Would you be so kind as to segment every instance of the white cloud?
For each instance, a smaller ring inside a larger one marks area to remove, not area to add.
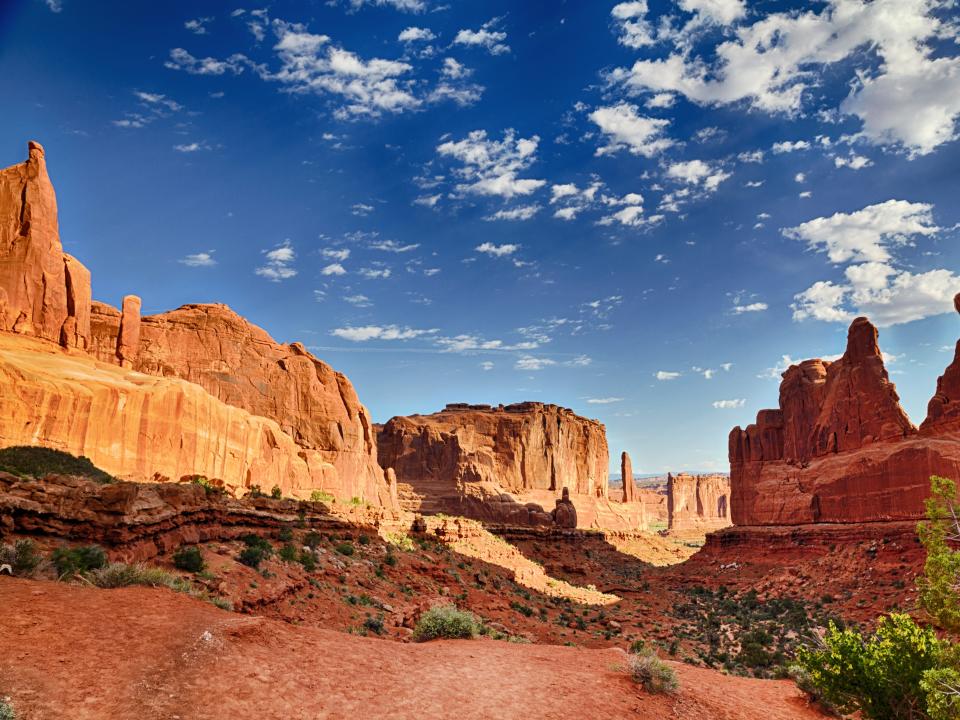
[[[672,93],[657,93],[649,98],[645,103],[646,107],[653,109],[663,109],[671,107],[675,104],[676,96]]]
[[[621,2],[612,8],[611,13],[620,31],[618,41],[627,47],[637,49],[648,45],[652,45],[655,41],[650,23],[645,19],[648,9],[646,0],[632,0],[627,2]]]
[[[489,242],[485,242],[475,248],[476,251],[482,253],[495,257],[502,257],[514,254],[520,249],[520,245],[514,244],[508,244],[496,245]]]
[[[296,257],[295,252],[289,240],[285,241],[269,250],[262,251],[266,259],[266,263],[262,266],[256,268],[255,273],[273,282],[277,282],[294,277],[298,271],[291,266]]]
[[[217,265],[216,261],[213,257],[214,250],[204,251],[193,254],[189,254],[179,260],[180,263],[190,267],[211,267]]]
[[[748,163],[763,163],[765,155],[763,150],[755,150],[753,151],[747,151],[739,153],[737,157],[741,162]]]
[[[511,221],[523,221],[531,219],[542,209],[540,205],[536,204],[519,206],[509,209],[503,209],[499,210],[493,214],[483,218],[488,221],[506,220]]]
[[[371,5],[381,7],[391,7],[399,11],[415,13],[419,13],[424,12],[427,8],[427,3],[423,0],[342,0],[350,5],[351,10],[357,10],[361,8],[365,5]],[[327,4],[336,4],[337,0],[332,0]]]
[[[378,267],[376,268],[363,268],[359,270],[359,274],[366,279],[385,279],[390,277],[392,273],[390,268]]]
[[[455,59],[450,57],[446,57],[443,62],[443,66],[441,72],[443,76],[452,79],[460,79],[468,77],[473,71],[466,67]]]
[[[492,56],[507,53],[511,50],[505,43],[507,36],[505,32],[493,30],[497,20],[492,20],[482,26],[480,30],[461,29],[454,38],[453,44],[460,45],[485,48]]]
[[[210,146],[204,141],[196,141],[191,143],[174,145],[173,148],[177,151],[183,153],[191,153],[210,150]]]
[[[960,111],[960,57],[944,55],[944,41],[957,38],[957,25],[937,19],[943,4],[929,0],[831,0],[820,10],[792,11],[762,15],[754,23],[738,25],[734,39],[725,39],[699,56],[691,51],[688,43],[679,38],[676,52],[664,58],[644,59],[610,73],[610,81],[623,84],[631,92],[676,92],[701,105],[745,104],[770,113],[800,113],[810,89],[829,66],[846,62],[853,56],[858,62],[850,91],[838,110],[858,117],[862,123],[861,137],[872,143],[901,145],[914,154],[925,154],[956,137],[956,121]],[[620,40],[637,48],[651,41],[640,26],[633,42]],[[627,21],[638,24],[641,13],[633,11]],[[645,3],[622,3],[637,10]]]
[[[592,398],[587,398],[586,402],[590,404],[610,404],[620,402],[625,398],[619,397],[608,397],[594,398],[590,397]]]
[[[669,124],[669,120],[639,116],[637,106],[629,103],[622,102],[614,106],[600,107],[588,115],[589,119],[597,125],[607,138],[607,144],[596,149],[596,156],[611,155],[625,149],[636,156],[652,157],[662,152],[673,145],[673,141],[662,135]]]
[[[364,217],[372,213],[375,208],[371,205],[366,204],[362,203],[356,203],[351,206],[351,214],[357,216]]]
[[[546,358],[524,355],[517,360],[514,367],[518,370],[529,371],[538,371],[546,367],[552,366],[558,364],[554,360]]]
[[[369,246],[372,249],[388,252],[397,253],[404,253],[412,251],[420,247],[419,243],[408,244],[404,245],[392,240],[372,241]]]
[[[54,13],[58,13],[62,12],[62,0],[45,0],[45,3],[50,11]]]
[[[416,329],[394,325],[382,326],[370,325],[366,326],[337,328],[331,331],[331,335],[354,342],[366,342],[372,340],[383,340],[387,341],[412,339],[436,333],[437,329]]]
[[[442,194],[435,194],[437,195],[421,196],[417,197],[412,203],[425,207],[434,208],[438,203],[442,196]]]
[[[654,377],[659,381],[668,381],[676,379],[680,377],[682,373],[670,371],[664,371],[660,370],[655,373]]]
[[[773,154],[780,154],[796,152],[810,149],[811,145],[808,141],[800,140],[798,141],[789,141],[775,142],[772,147]]]
[[[434,40],[436,36],[430,29],[411,26],[401,31],[398,36],[398,40],[405,43],[416,42],[428,42]]]
[[[169,69],[185,71],[190,74],[219,76],[229,72],[235,74],[242,73],[248,61],[243,54],[235,54],[224,60],[218,60],[212,57],[202,58],[195,57],[183,48],[175,48],[170,51],[170,57],[163,65]]]
[[[719,409],[729,409],[740,408],[745,405],[745,399],[742,398],[735,399],[714,401],[712,404],[713,407]]]
[[[708,192],[715,191],[719,184],[731,176],[730,174],[717,167],[700,160],[690,160],[692,161],[679,162],[669,165],[666,172],[667,177],[691,185],[700,185]]]
[[[834,158],[835,168],[848,167],[854,170],[858,170],[873,165],[872,161],[866,157],[854,154],[852,154],[847,158],[837,156]]]
[[[472,131],[465,139],[457,141],[446,141],[437,147],[437,152],[442,156],[453,158],[461,162],[463,166],[454,170],[454,174],[463,181],[456,186],[457,192],[508,198],[529,195],[546,184],[546,180],[518,178],[518,174],[528,169],[534,160],[540,137],[535,135],[530,138],[517,138],[515,131],[508,128],[502,141],[489,140],[484,130]]]
[[[347,272],[341,263],[333,263],[326,266],[320,271],[323,276],[341,276],[346,274]]]
[[[441,82],[431,91],[427,98],[429,102],[441,102],[447,100],[451,101],[461,107],[466,107],[474,104],[480,100],[485,88],[477,84],[457,85],[445,82]]]
[[[932,218],[932,205],[898,200],[889,200],[882,203],[871,205],[852,213],[839,212],[829,217],[820,217],[797,226],[783,229],[783,234],[789,238],[805,241],[811,249],[824,250],[832,263],[883,261],[890,259],[889,245],[905,245],[914,236],[931,236],[939,231]]]
[[[198,35],[204,35],[208,33],[207,27],[205,27],[215,19],[212,17],[201,17],[195,19],[189,20],[184,23],[185,28]]]
[[[739,314],[757,312],[761,312],[768,309],[768,304],[761,302],[756,302],[743,305],[738,304],[734,306],[734,313]]]
[[[347,248],[336,249],[330,248],[325,248],[320,251],[323,257],[342,262],[349,258],[351,253],[351,250]]]
[[[371,307],[373,303],[371,302],[370,298],[362,294],[344,296],[344,301],[358,307]]]
[[[480,367],[485,371],[490,371],[495,367],[494,363],[490,361],[485,361],[480,363]]]
[[[746,13],[746,0],[679,0],[678,5],[688,12],[696,13],[700,20],[714,23],[718,25],[729,25],[743,17]]]

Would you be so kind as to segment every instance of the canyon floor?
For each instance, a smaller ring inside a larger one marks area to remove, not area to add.
[[[798,720],[819,717],[791,682],[732,677],[672,661],[682,684],[677,695],[648,695],[639,690],[621,669],[627,658],[622,650],[515,644],[486,639],[402,644],[223,611],[203,602],[164,590],[140,588],[107,590],[2,577],[0,581],[0,600],[5,616],[0,631],[0,684],[12,690],[12,700],[26,720],[131,718],[150,719],[281,718],[501,718],[666,717],[688,719]]]

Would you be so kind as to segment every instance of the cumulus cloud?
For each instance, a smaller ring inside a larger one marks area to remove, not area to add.
[[[295,252],[289,240],[285,241],[269,250],[262,251],[265,257],[266,263],[255,269],[255,273],[273,282],[278,282],[296,276],[297,271],[292,265],[296,258]]]
[[[213,257],[214,250],[207,250],[209,251],[200,252],[193,254],[189,254],[177,261],[189,267],[211,267],[217,265],[216,261]]]
[[[539,371],[546,367],[557,365],[556,361],[547,358],[525,355],[518,358],[514,366],[516,370],[531,371]]]
[[[650,158],[659,154],[674,144],[672,140],[664,136],[665,129],[669,124],[669,120],[645,117],[638,114],[638,106],[622,101],[616,105],[599,108],[589,114],[589,119],[598,126],[607,140],[607,144],[596,149],[596,156],[612,155],[622,150],[626,150],[633,154]]]
[[[321,271],[321,275],[326,276],[338,276],[345,275],[347,272],[341,263],[333,263],[324,267]]]
[[[323,257],[341,262],[349,258],[351,253],[351,250],[347,248],[341,248],[337,249],[333,248],[323,248],[320,252]]]
[[[485,130],[472,131],[465,139],[457,141],[447,141],[437,146],[437,151],[441,156],[457,160],[463,165],[452,172],[462,181],[455,186],[458,193],[501,197],[506,199],[529,195],[545,185],[547,181],[539,179],[519,178],[519,174],[527,170],[534,162],[540,138],[535,135],[529,138],[518,138],[514,130],[508,129],[500,141],[489,139]]]
[[[768,304],[761,302],[756,302],[742,305],[739,304],[735,305],[733,309],[735,314],[751,313],[764,311],[768,309]]]
[[[800,141],[785,141],[773,143],[772,150],[774,154],[779,154],[790,153],[798,151],[807,150],[811,148],[810,143],[801,139]]]
[[[830,0],[823,9],[769,13],[750,24],[737,24],[735,38],[720,41],[700,55],[691,51],[683,30],[675,40],[676,51],[664,57],[638,60],[629,68],[618,68],[610,74],[611,82],[623,85],[629,92],[678,93],[701,105],[743,104],[765,112],[795,114],[802,110],[810,89],[825,68],[856,59],[855,76],[848,94],[838,108],[825,108],[858,117],[862,125],[860,136],[871,143],[902,146],[912,154],[925,154],[956,137],[956,121],[960,111],[960,57],[946,53],[941,40],[958,38],[958,26],[938,19],[941,3],[930,0]],[[649,25],[644,25],[645,2],[618,4],[625,29],[620,42],[635,47],[652,44]],[[726,19],[743,20],[744,14],[731,7]],[[722,17],[721,3],[709,3],[717,6],[716,17]]]
[[[398,36],[398,40],[405,43],[416,42],[428,42],[434,40],[436,36],[430,29],[411,26],[401,31]]]
[[[666,172],[666,177],[691,185],[699,185],[709,192],[716,190],[720,183],[730,177],[730,173],[724,171],[716,166],[712,165],[701,160],[692,160],[673,163],[668,166]]]
[[[214,17],[200,17],[198,18],[189,20],[184,23],[184,27],[188,30],[198,35],[203,35],[208,34],[207,25],[213,21]]]
[[[417,329],[392,325],[383,326],[375,325],[355,327],[351,326],[333,329],[330,335],[354,342],[366,342],[372,340],[381,340],[388,341],[412,339],[436,333],[437,329]]]
[[[719,409],[729,409],[740,408],[744,406],[745,402],[745,398],[737,398],[739,399],[719,400],[712,403],[712,407]]]
[[[235,54],[224,60],[218,60],[212,57],[200,58],[195,57],[184,48],[175,48],[170,51],[169,59],[163,64],[169,69],[185,71],[190,74],[219,76],[226,73],[239,74],[243,72],[248,61],[245,55]]]
[[[655,373],[654,377],[659,381],[668,381],[676,379],[680,377],[682,373],[671,371],[666,371],[660,370]]]
[[[810,248],[824,251],[831,262],[846,265],[842,280],[820,280],[794,296],[793,317],[796,321],[811,319],[829,322],[847,322],[857,315],[866,315],[879,326],[896,325],[952,311],[952,297],[960,291],[960,276],[943,268],[920,272],[903,269],[898,257],[900,250],[922,238],[934,236],[942,230],[934,224],[932,205],[891,200],[850,213],[841,213],[815,219],[796,227],[783,229],[784,235],[806,242]]]
[[[621,397],[604,397],[596,398],[590,397],[592,398],[587,398],[586,402],[589,404],[610,404],[620,402],[625,399]]]
[[[412,251],[420,247],[420,243],[402,244],[394,240],[372,241],[369,246],[372,249],[394,253],[404,253]]]
[[[461,45],[469,47],[480,47],[485,49],[492,55],[500,55],[510,52],[510,47],[504,43],[508,36],[505,32],[494,29],[499,20],[495,19],[486,23],[478,30],[462,29],[458,32],[453,41],[453,45]]]
[[[477,252],[489,255],[493,257],[502,257],[511,255],[515,253],[520,249],[520,245],[514,244],[505,244],[497,245],[489,242],[485,242],[475,247]]]
[[[523,205],[508,209],[502,209],[484,218],[485,220],[490,221],[504,220],[511,221],[523,221],[531,219],[543,208],[536,203],[531,205]]]

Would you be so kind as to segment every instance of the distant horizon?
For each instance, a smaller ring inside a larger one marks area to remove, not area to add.
[[[560,405],[606,424],[613,478],[625,449],[642,478],[685,466],[726,473],[728,431],[753,423],[758,410],[777,407],[779,373],[805,357],[838,358],[852,317],[864,314],[877,324],[889,374],[913,423],[919,425],[960,333],[951,298],[960,290],[960,208],[956,203],[960,62],[951,10],[928,3],[854,3],[842,14],[835,3],[778,3],[774,11],[737,1],[647,7],[646,3],[376,2],[274,3],[267,9],[238,6],[199,14],[194,3],[170,2],[148,8],[93,0],[15,0],[0,7],[0,90],[10,101],[0,122],[0,167],[22,162],[31,138],[45,145],[65,250],[91,268],[94,298],[117,306],[126,293],[141,296],[145,315],[201,301],[224,303],[283,343],[298,341],[350,379],[374,420],[438,411],[451,402],[506,404],[530,399]],[[793,51],[779,66],[757,37],[767,28]],[[882,11],[899,13],[897,23],[876,22]]]

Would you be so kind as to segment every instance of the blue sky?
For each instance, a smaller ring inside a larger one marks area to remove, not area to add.
[[[960,331],[950,300],[960,287],[957,246],[960,86],[957,9],[931,0],[807,3],[682,0],[678,2],[437,2],[433,0],[350,0],[252,5],[216,2],[112,3],[93,0],[9,0],[0,6],[0,165],[22,161],[28,138],[43,142],[58,195],[62,240],[93,271],[94,297],[116,305],[127,292],[141,295],[148,314],[191,302],[225,302],[282,341],[300,340],[350,378],[376,419],[438,409],[448,402],[552,401],[606,422],[613,466],[626,448],[637,472],[726,468],[726,433],[776,403],[778,375],[787,361],[841,353],[849,320],[864,312],[881,326],[881,341],[906,409],[918,424]]]

